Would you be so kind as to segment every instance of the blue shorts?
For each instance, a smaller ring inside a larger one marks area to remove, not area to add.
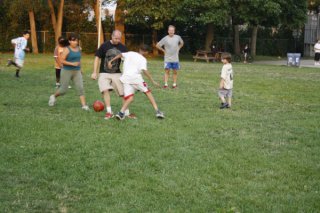
[[[178,62],[165,62],[164,65],[165,70],[166,69],[179,70],[180,68],[180,63]]]

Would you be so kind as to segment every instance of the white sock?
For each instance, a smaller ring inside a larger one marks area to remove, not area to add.
[[[112,113],[111,107],[106,107],[107,111],[107,112]]]
[[[126,109],[124,113],[125,115],[126,116],[130,115],[129,109]]]
[[[176,86],[176,83],[173,83],[173,86]]]
[[[164,85],[167,86],[168,86],[168,83],[166,81]]]

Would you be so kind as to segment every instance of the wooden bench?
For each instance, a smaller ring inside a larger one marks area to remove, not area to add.
[[[206,60],[207,62],[207,63],[211,60],[215,61],[216,59],[216,57],[214,56],[208,56],[209,54],[213,54],[209,51],[201,50],[197,50],[197,52],[195,56],[193,56],[194,61],[195,63],[198,59],[201,60]]]
[[[194,62],[198,61],[197,60],[197,59],[202,60],[206,60],[208,62],[211,60],[215,61],[216,58],[215,57],[201,56],[193,56]]]

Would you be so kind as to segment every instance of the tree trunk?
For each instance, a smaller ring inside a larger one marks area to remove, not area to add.
[[[238,55],[239,55],[241,51],[240,50],[240,40],[239,29],[239,25],[235,25],[233,26],[234,28],[234,53]]]
[[[100,44],[104,43],[104,35],[102,25],[102,23],[100,24],[101,20],[100,14],[101,10],[100,12],[99,0],[96,0],[96,2],[94,6],[95,17],[96,21],[97,34],[97,36],[100,31],[100,40],[99,44],[102,45]],[[99,35],[97,39],[98,41],[99,37]],[[99,26],[100,26],[100,30],[99,31]]]
[[[256,56],[256,44],[257,40],[258,26],[253,26],[251,40],[251,54],[253,57]]]
[[[152,34],[152,40],[153,54],[154,56],[158,56],[158,49],[156,48],[157,40],[157,30],[153,29]]]
[[[48,5],[50,9],[51,19],[53,27],[54,33],[56,30],[56,17],[54,7],[52,3],[52,0],[48,0]]]
[[[120,0],[117,1],[117,6],[115,14],[115,29],[120,31],[122,33],[121,42],[121,43],[125,44],[125,29],[123,13],[122,13],[124,1]]]
[[[206,40],[205,41],[205,50],[210,51],[211,49],[211,45],[214,38],[214,34],[213,23],[208,23],[210,24],[207,24]]]
[[[28,11],[30,24],[31,32],[31,40],[33,53],[38,54],[39,52],[38,53],[37,37],[36,30],[35,19],[34,12],[35,11],[32,10]]]
[[[63,14],[64,0],[61,0],[59,5],[58,14],[56,26],[55,33],[55,37],[56,43],[58,39],[61,35],[62,31],[63,18]]]

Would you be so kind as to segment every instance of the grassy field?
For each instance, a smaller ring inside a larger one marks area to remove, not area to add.
[[[130,109],[138,116],[138,120],[103,120],[104,113],[82,111],[75,89],[70,89],[66,95],[59,98],[55,107],[48,107],[48,96],[54,92],[53,56],[49,55],[27,55],[25,67],[19,80],[14,77],[14,68],[5,67],[6,59],[12,55],[1,54],[0,62],[0,212],[205,212],[320,212],[320,68],[296,68],[249,64],[234,64],[235,76],[233,109],[220,111],[217,93],[221,64],[183,61],[178,90],[151,88],[160,108],[167,117],[163,120],[157,120],[150,104],[143,94],[136,94],[136,99]],[[101,99],[96,81],[90,80],[93,64],[93,56],[84,56],[83,62],[85,87],[88,104]],[[155,79],[162,83],[162,59],[149,60],[149,68]],[[112,105],[114,112],[121,108],[121,99],[112,94]]]

